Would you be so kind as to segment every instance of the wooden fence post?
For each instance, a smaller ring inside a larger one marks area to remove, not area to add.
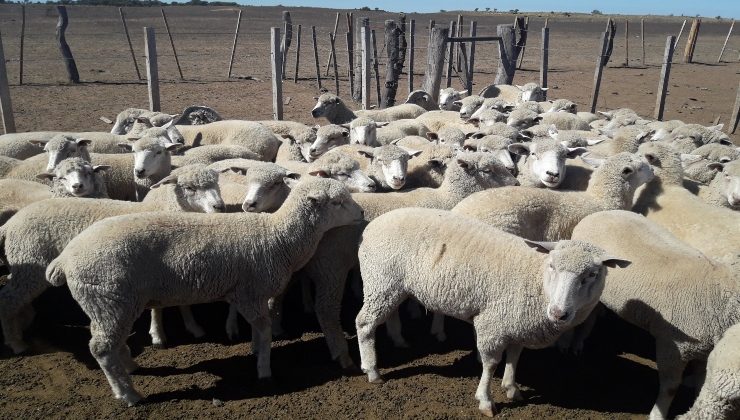
[[[118,8],[122,22],[127,41],[132,59],[134,65],[138,80],[142,79],[138,66],[135,54],[133,48],[129,32],[122,7]]]
[[[16,130],[10,95],[5,58],[1,34],[0,36],[0,113],[2,117],[3,126],[5,134],[14,133]]]
[[[455,47],[454,43],[449,43],[448,48],[449,46],[448,55],[448,60],[446,70],[446,88],[451,86],[452,75],[453,69],[454,53]],[[456,24],[454,21],[450,21],[449,34],[456,35]]]
[[[603,70],[606,53],[607,52],[609,35],[606,31],[602,35],[600,52],[597,59],[597,63],[594,78],[594,83],[591,101],[590,113],[595,113],[596,109]]]
[[[728,125],[728,130],[730,134],[735,134],[740,118],[740,83],[739,83],[736,95],[736,99],[733,110],[732,116]]]
[[[625,19],[625,67],[629,67],[629,21]]]
[[[382,100],[380,84],[379,68],[377,48],[376,37],[375,30],[371,30],[371,35],[373,51],[373,68],[375,81],[377,101],[379,107]]]
[[[471,41],[470,46],[470,55],[469,60],[467,82],[467,87],[468,95],[472,95],[474,73],[475,55],[475,41]],[[469,36],[472,38],[476,37],[477,33],[477,21],[470,21],[470,27]]]
[[[540,85],[542,88],[546,88],[548,83],[547,76],[548,78],[548,70],[549,48],[549,28],[543,26],[542,31],[541,58],[540,69]]]
[[[338,12],[337,11],[336,16],[335,23],[333,32],[329,35],[334,36],[335,36],[338,29],[338,25],[340,17],[340,13]],[[332,52],[329,57],[326,67],[326,74],[324,75],[328,76],[329,74],[331,63],[335,58]]]
[[[370,107],[371,73],[371,66],[370,59],[371,53],[370,49],[371,47],[370,30],[369,25],[363,25],[361,28],[361,43],[362,47],[361,50],[362,58],[361,62],[362,80],[362,105],[363,109],[369,109]]]
[[[436,21],[432,19],[429,24],[429,39],[431,40],[432,29],[436,26]]]
[[[717,62],[720,63],[725,50],[727,44],[729,40],[734,27],[735,22],[734,18],[731,24],[731,25],[724,43],[719,55]]]
[[[455,43],[458,45],[454,45],[458,50],[456,54],[456,64],[455,69],[459,74],[461,70],[461,58],[460,56],[462,43]],[[456,36],[462,37],[462,33],[463,17],[462,15],[458,15],[456,27],[457,33],[456,31]],[[455,35],[454,31],[451,36],[455,36]]]
[[[524,37],[525,42],[521,47],[520,61],[519,62],[518,69],[521,69],[523,63],[525,51],[526,49],[526,37]],[[529,17],[528,15],[525,19],[524,27],[521,29],[526,33],[528,30],[529,21]]]
[[[299,23],[296,39],[296,45],[295,64],[294,83],[297,83],[298,79],[299,65],[300,58],[301,38],[301,33],[302,27]]]
[[[678,45],[679,42],[682,34],[686,25],[687,21],[686,19],[685,19],[676,38],[675,45]]]
[[[670,73],[673,53],[674,53],[675,41],[675,36],[668,36],[667,38],[659,85],[654,117],[657,120],[662,121],[663,117]]]
[[[144,27],[145,43],[146,68],[148,88],[150,109],[152,111],[161,111],[158,73],[157,54],[155,34],[154,28],[150,27]]]
[[[355,82],[354,77],[355,73],[354,64],[354,22],[352,13],[346,13],[347,23],[346,41],[347,49],[347,54],[348,64],[347,75],[349,79],[349,87],[350,91],[349,93],[354,99],[355,87]]]
[[[312,33],[312,39],[314,55],[316,74],[316,78],[319,90],[322,89],[319,60],[317,43],[316,36],[316,27],[312,25],[311,29]]]
[[[329,34],[331,49],[331,53],[334,57],[334,60],[332,60],[334,73],[335,90],[336,90],[335,94],[339,97],[339,80],[337,62],[336,57],[335,41],[335,37],[333,34]]]
[[[646,62],[645,43],[645,36],[644,23],[644,19],[641,19],[641,47],[642,55],[641,64],[643,67],[646,66]]]
[[[360,17],[360,25],[354,25],[354,21],[352,27],[353,29],[352,40],[354,44],[353,51],[354,56],[353,61],[354,67],[353,71],[354,83],[354,89],[352,93],[353,99],[354,101],[362,103],[363,99],[362,95],[363,93],[362,87],[363,79],[362,66],[363,62],[362,51],[362,44],[363,40],[362,31],[362,27],[369,27],[370,22],[368,17]]]
[[[174,43],[165,13],[163,8],[161,8],[161,12],[165,26],[169,39],[174,56],[177,68],[181,79],[184,79],[183,75]]]
[[[292,43],[292,21],[291,16],[289,11],[282,11],[283,30],[281,44],[281,76],[284,80],[286,77],[286,67],[289,49]]]
[[[501,37],[499,44],[499,57],[500,61],[494,84],[512,84],[516,68],[515,39],[516,39],[514,26],[503,24],[501,25],[497,25],[497,36]]]
[[[386,67],[386,73],[385,88],[380,106],[380,108],[386,108],[394,105],[398,86],[398,80],[403,68],[403,62],[400,57],[400,42],[399,38],[403,35],[394,20],[386,20],[384,25],[385,27],[385,37],[386,43],[385,47],[388,59]]]
[[[414,76],[415,40],[415,20],[411,18],[410,23],[409,50],[408,78],[408,89],[409,93],[413,91],[414,80]]]
[[[243,10],[240,9],[238,15],[237,21],[232,48],[229,66],[228,71],[227,78],[230,78],[232,73],[234,60],[236,51],[239,33],[240,27],[240,23],[242,18],[242,14]]]
[[[21,24],[20,45],[19,60],[19,85],[23,85],[24,56],[24,48],[25,28],[26,16],[25,9],[25,5],[22,5],[21,8],[22,19]]]
[[[56,36],[62,56],[63,58],[70,82],[75,83],[79,83],[80,81],[78,70],[70,48],[66,41],[65,32],[68,26],[68,18],[66,8],[64,5],[58,5],[57,9],[59,16],[58,22],[56,28]]]
[[[427,66],[423,86],[423,90],[432,96],[433,100],[438,102],[442,75],[442,69],[444,64],[446,47],[449,29],[445,28],[438,28],[436,27],[432,29],[432,35],[428,46],[427,61]]]
[[[695,49],[697,39],[701,22],[700,19],[694,19],[688,36],[686,47],[684,53],[684,63],[691,63],[693,60],[693,56]]]
[[[272,84],[273,120],[283,120],[283,105],[282,82],[282,58],[280,27],[271,27],[271,62]]]

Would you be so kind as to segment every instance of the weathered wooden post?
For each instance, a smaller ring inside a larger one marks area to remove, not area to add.
[[[369,25],[363,25],[361,28],[361,50],[362,58],[361,62],[362,80],[362,105],[363,109],[369,109],[370,107],[371,73],[371,64],[370,60],[371,54],[370,50],[371,46],[370,30]]]
[[[445,58],[445,53],[449,29],[436,27],[432,29],[432,35],[428,46],[427,61],[427,66],[423,86],[423,90],[431,95],[434,101],[438,101],[442,75],[442,70]]]
[[[386,68],[386,73],[385,88],[380,106],[382,108],[390,107],[394,105],[398,86],[398,80],[403,68],[403,62],[400,56],[400,42],[399,38],[403,35],[394,20],[385,20],[385,37],[386,43],[385,47],[388,58],[388,62]]]
[[[0,34],[0,113],[2,117],[3,126],[5,134],[14,133],[16,130],[10,95],[4,51],[2,40],[2,36]]]
[[[448,60],[446,70],[446,87],[450,87],[452,78],[453,67],[454,55],[454,51],[456,47],[453,43],[449,43],[448,50]],[[449,34],[456,34],[456,24],[454,21],[450,21]]]
[[[543,89],[547,87],[548,79],[547,81],[548,73],[549,45],[549,28],[543,26],[542,31],[541,58],[540,67],[540,85]]]
[[[429,39],[431,39],[432,30],[436,25],[436,21],[432,19],[429,24]]]
[[[472,95],[474,73],[475,55],[475,49],[476,45],[475,41],[471,41],[470,46],[470,55],[469,60],[467,82],[467,87],[468,95]],[[469,35],[471,38],[475,38],[477,34],[477,21],[471,21]]]
[[[336,90],[335,94],[339,96],[339,80],[337,62],[336,58],[335,37],[333,34],[329,34],[331,49],[331,53],[336,59],[332,60],[334,73],[335,91]]]
[[[283,105],[282,82],[282,56],[280,27],[271,27],[271,62],[272,84],[273,120],[283,120]]]
[[[646,62],[645,43],[645,36],[644,23],[644,19],[641,19],[641,49],[642,55],[641,64],[643,67],[646,66]]]
[[[363,67],[363,57],[362,46],[364,39],[362,33],[362,29],[366,27],[369,28],[370,22],[369,17],[360,17],[360,24],[356,26],[353,25],[354,32],[352,38],[355,44],[354,47],[354,52],[355,56],[353,62],[355,67],[353,71],[354,83],[354,90],[352,93],[353,100],[362,104],[364,104],[363,91],[364,75],[362,65]],[[370,33],[368,28],[368,30],[368,36]]]
[[[462,37],[463,32],[462,31],[463,19],[463,15],[458,15],[456,27],[456,33],[452,32],[450,36]],[[460,56],[462,43],[457,43],[457,45],[453,45],[459,50],[456,54],[456,64],[455,68],[458,73],[461,71],[461,60]]]
[[[286,78],[286,67],[289,49],[292,43],[292,21],[291,16],[289,11],[282,11],[283,31],[283,37],[281,41],[281,75],[283,79]]]
[[[371,35],[373,51],[373,69],[375,81],[377,101],[379,107],[382,100],[380,84],[379,68],[377,48],[376,37],[375,30],[371,30]]]
[[[232,48],[229,65],[228,71],[227,78],[230,78],[232,73],[234,60],[236,51],[239,34],[240,27],[240,23],[242,18],[242,14],[243,10],[239,10],[238,14],[237,21]]]
[[[499,52],[500,62],[494,82],[494,84],[512,84],[516,67],[515,38],[515,30],[513,25],[501,24],[503,25],[497,25],[497,34],[501,39],[499,42]]]
[[[596,109],[603,70],[605,63],[605,58],[607,53],[608,43],[608,39],[609,35],[606,31],[602,35],[600,52],[598,56],[594,78],[594,85],[592,94],[590,112],[595,114]]]
[[[625,19],[625,67],[629,67],[629,21]]]
[[[25,9],[25,5],[21,5],[21,10],[22,17],[21,24],[20,43],[19,62],[19,85],[23,85],[24,56],[24,48],[25,28],[26,16]]]
[[[700,27],[701,21],[700,19],[694,19],[688,36],[686,47],[684,53],[684,63],[691,63],[693,60],[693,56]]]
[[[184,79],[183,75],[176,50],[172,35],[169,27],[165,12],[163,8],[161,8],[161,12],[166,30],[168,35],[171,46],[174,56],[179,75],[181,79]]]
[[[300,58],[301,38],[301,33],[302,27],[299,23],[296,39],[296,45],[295,64],[294,83],[297,83],[298,79],[299,65]]]
[[[58,5],[57,9],[59,16],[56,28],[56,36],[62,57],[63,58],[70,82],[75,83],[79,83],[80,81],[78,70],[70,48],[66,41],[65,32],[68,26],[68,18],[66,8],[64,5]]]
[[[728,130],[730,134],[735,134],[740,118],[740,83],[739,83],[736,95],[736,99],[733,110],[732,116],[728,125]]]
[[[137,75],[137,79],[141,80],[142,78],[139,70],[138,65],[132,44],[123,9],[120,7],[118,8],[124,30],[132,59],[135,69]]]
[[[156,45],[155,30],[151,27],[144,27],[145,45],[146,68],[150,110],[153,111],[161,111],[158,73],[157,52]]]
[[[338,25],[340,17],[340,13],[338,12],[337,11],[333,32],[329,35],[334,36],[335,36],[338,29]],[[328,76],[329,74],[331,63],[335,58],[333,54],[330,54],[329,58],[326,65],[326,74],[324,75]]]
[[[667,39],[659,84],[656,105],[654,114],[654,118],[662,122],[663,117],[670,73],[673,53],[674,53],[675,41],[675,37],[670,35]]]
[[[523,63],[525,51],[526,49],[526,36],[525,36],[521,38],[523,41],[523,45],[521,45],[521,47],[520,60],[518,65],[518,69],[521,69]],[[528,32],[529,16],[525,17],[524,26],[522,29],[523,32],[526,33]]]
[[[314,55],[315,66],[316,74],[316,78],[319,90],[323,89],[322,88],[320,72],[320,67],[319,60],[317,43],[316,36],[316,27],[312,25],[311,29],[312,33],[312,39]]]
[[[409,50],[408,78],[408,87],[409,93],[413,91],[414,79],[415,40],[415,20],[411,18],[410,23]]]
[[[350,95],[354,98],[355,88],[355,84],[354,75],[355,77],[354,60],[354,26],[353,13],[346,13],[347,21],[346,43],[347,47],[347,54],[348,64],[347,75],[349,79],[350,88]]]
[[[733,19],[726,38],[724,42],[723,46],[720,52],[717,62],[720,63],[728,42],[732,33],[734,27],[735,21],[734,19]]]

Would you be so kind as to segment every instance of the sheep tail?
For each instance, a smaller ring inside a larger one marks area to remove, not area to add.
[[[46,270],[46,278],[49,283],[54,286],[60,286],[66,283],[66,276],[63,270],[62,263],[59,258],[55,258],[49,265]]]

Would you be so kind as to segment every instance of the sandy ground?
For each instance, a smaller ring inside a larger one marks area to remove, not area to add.
[[[427,334],[431,317],[403,323],[412,349],[394,349],[379,329],[379,358],[387,383],[374,387],[361,376],[345,376],[330,359],[315,318],[294,310],[286,315],[287,334],[274,343],[272,385],[256,380],[255,358],[250,355],[248,326],[238,343],[229,342],[222,330],[227,308],[223,305],[197,306],[196,315],[209,332],[203,340],[192,340],[184,330],[176,311],[167,312],[168,349],[152,349],[148,344],[148,316],[139,321],[130,342],[142,368],[133,379],[146,398],[142,405],[128,410],[112,399],[105,379],[87,350],[87,321],[64,289],[47,292],[36,302],[38,317],[28,336],[33,348],[30,354],[14,358],[6,348],[0,355],[0,418],[97,417],[140,418],[248,417],[253,418],[407,417],[462,418],[478,416],[473,396],[480,371],[473,352],[472,328],[460,322],[448,321],[449,340],[441,345]],[[53,37],[55,10],[46,6],[28,7],[24,85],[18,87],[19,7],[2,5],[0,14],[14,109],[18,130],[108,130],[98,116],[112,117],[124,107],[147,107],[146,83],[137,81],[116,8],[69,7],[71,23],[68,35],[84,84],[68,85]],[[227,118],[260,119],[271,118],[268,54],[269,27],[279,25],[281,8],[246,8],[233,74],[257,79],[225,79],[236,14],[231,8],[166,8],[186,81],[180,81],[158,9],[142,8],[126,10],[139,65],[143,62],[142,25],[157,27],[163,109],[174,113],[191,104],[209,104]],[[556,349],[524,352],[517,381],[524,386],[524,402],[508,402],[498,386],[493,391],[503,418],[633,418],[648,414],[658,389],[651,338],[609,315],[599,323],[582,357],[562,356]],[[708,124],[718,116],[727,123],[738,85],[740,37],[731,38],[725,58],[732,63],[715,62],[730,23],[707,19],[702,26],[694,65],[674,64],[665,118]],[[539,35],[545,16],[550,16],[551,40],[549,84],[552,98],[569,98],[587,110],[599,38],[606,19],[543,14],[531,16],[529,43],[522,70],[517,72],[515,83],[538,80]],[[631,17],[630,68],[624,68],[624,37],[621,21],[610,64],[604,71],[599,109],[629,106],[647,116],[653,112],[665,36],[677,33],[683,18],[647,18],[646,65],[640,64],[639,18]],[[307,25],[304,29],[299,83],[285,82],[285,118],[311,123],[310,111],[317,91]],[[292,8],[293,24],[317,25],[322,73],[328,56],[328,34],[334,21],[334,10]],[[497,52],[491,45],[478,47],[474,91],[493,81]],[[455,18],[454,14],[408,15],[417,21],[417,63],[425,63],[426,27],[430,18],[442,23]],[[345,299],[343,319],[355,361],[359,361],[353,324],[360,302],[349,294]],[[511,15],[476,15],[480,35],[495,33],[495,24],[512,22]],[[369,15],[382,52],[381,22],[391,14],[355,11],[355,17]],[[672,410],[678,414],[690,406],[693,390],[682,388]],[[338,52],[342,75],[346,72],[346,45]],[[297,293],[291,291],[287,307],[300,308]],[[399,89],[399,100],[408,89],[405,74]],[[416,67],[416,86],[423,80],[421,64]],[[349,82],[341,80],[340,93],[346,96]],[[295,57],[291,54],[287,67],[292,69]],[[324,80],[324,87],[333,87],[333,80]]]

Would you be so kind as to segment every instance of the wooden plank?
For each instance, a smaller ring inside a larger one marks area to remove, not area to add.
[[[370,59],[371,53],[370,49],[371,47],[370,30],[369,25],[363,25],[361,28],[361,43],[362,47],[361,50],[362,58],[361,62],[362,78],[362,105],[363,109],[370,109],[371,72],[371,64]]]
[[[436,21],[433,19],[431,19],[429,25],[429,38],[431,41],[432,30],[436,25]]]
[[[315,67],[317,84],[320,91],[322,88],[319,60],[317,43],[316,36],[316,26],[311,26],[312,34],[312,40],[314,55]]]
[[[371,30],[371,35],[373,51],[373,68],[375,81],[377,101],[379,107],[382,100],[380,85],[379,67],[378,58],[376,38],[375,30]]]
[[[733,109],[732,116],[728,125],[728,130],[730,134],[735,134],[740,118],[740,82],[737,89],[736,100]]]
[[[462,44],[458,44],[457,47],[458,52],[456,54],[456,66],[455,68],[459,74],[461,71],[461,58],[460,56],[461,52]],[[463,17],[462,15],[458,15],[457,24],[456,23],[457,36],[460,37],[462,36]]]
[[[25,5],[21,5],[21,13],[22,17],[21,24],[20,43],[19,60],[19,85],[23,85],[24,60],[24,46],[25,30],[26,16]]]
[[[270,32],[271,36],[271,66],[272,84],[273,120],[283,120],[283,103],[282,80],[282,58],[280,27],[272,27]]]
[[[425,79],[423,85],[423,90],[431,95],[434,101],[438,101],[442,75],[442,71],[445,58],[445,50],[447,45],[446,40],[449,33],[449,29],[436,27],[432,29],[432,36],[428,46],[427,61],[427,66],[425,74]]]
[[[292,44],[292,35],[293,29],[291,16],[289,11],[283,11],[282,16],[283,28],[281,44],[281,57],[282,55],[281,64],[281,74],[283,79],[285,79],[287,73],[286,68],[289,50],[289,49]]]
[[[299,23],[298,27],[296,39],[296,47],[295,62],[294,83],[297,83],[298,79],[299,66],[300,60],[301,35],[302,26]]]
[[[594,84],[592,94],[590,112],[595,113],[597,104],[600,86],[602,78],[604,63],[604,59],[608,46],[608,32],[603,32],[601,40],[601,46],[599,54],[597,58],[597,62],[596,67],[594,78]]]
[[[446,87],[451,87],[452,73],[453,69],[454,53],[455,47],[454,43],[449,43],[448,54],[448,61],[446,69]],[[450,21],[449,32],[450,34],[454,34],[456,31],[456,24],[454,21]],[[431,93],[430,91],[426,93]]]
[[[545,27],[542,30],[541,57],[540,68],[540,85],[542,88],[546,88],[548,83],[549,47],[549,28]]]
[[[181,79],[184,79],[179,60],[173,39],[168,23],[165,12],[163,8],[160,8],[166,30],[168,35],[171,46],[174,56],[179,75]]]
[[[335,37],[333,34],[329,34],[331,48],[331,52],[335,58],[332,62],[333,62],[334,77],[335,87],[335,94],[339,97],[339,80],[337,63],[336,56],[335,41]]]
[[[520,61],[519,62],[518,69],[521,69],[524,58],[524,56],[526,48],[526,36],[525,38],[525,42],[521,47]],[[528,30],[529,20],[529,16],[526,16],[523,31],[526,33]]]
[[[645,36],[644,23],[644,19],[641,19],[641,49],[642,55],[641,62],[642,66],[646,66],[646,62],[645,43]]]
[[[153,27],[144,27],[145,43],[146,70],[150,109],[152,111],[161,111],[158,72],[157,52],[156,45],[155,31]]]
[[[497,70],[497,74],[494,80],[494,84],[512,84],[516,68],[515,41],[515,32],[514,25],[497,25],[497,34],[501,39],[499,42],[499,66]]]
[[[120,7],[118,8],[121,19],[129,48],[129,49],[138,79],[141,80],[142,78],[139,70],[138,65],[132,44],[123,9]]]
[[[336,15],[334,27],[333,31],[330,35],[334,37],[338,29],[338,25],[340,17],[340,13],[338,12],[337,11]],[[326,74],[324,75],[328,76],[329,74],[331,64],[334,59],[334,55],[330,53],[330,55],[326,65]]]
[[[693,19],[692,26],[688,36],[686,47],[684,53],[684,63],[690,63],[693,61],[693,57],[700,27],[701,22],[700,19]]]
[[[629,22],[627,19],[625,22],[625,67],[629,67]]]
[[[663,120],[666,96],[667,94],[669,77],[670,77],[671,64],[675,46],[675,36],[668,36],[667,38],[661,72],[655,109],[654,118],[659,121]]]
[[[65,65],[70,82],[75,83],[80,83],[79,73],[71,49],[66,41],[65,32],[68,26],[68,18],[66,8],[64,5],[58,5],[57,9],[59,16],[58,22],[56,28],[56,38],[58,42],[60,51]]]
[[[232,73],[234,60],[236,51],[239,34],[240,27],[240,23],[242,18],[242,14],[243,10],[239,10],[238,14],[236,27],[234,35],[228,70],[227,78],[230,78]]]
[[[4,51],[2,40],[2,36],[0,34],[0,114],[2,117],[2,121],[5,134],[17,132],[16,130],[12,108],[9,86]]]
[[[354,91],[355,86],[354,83],[354,62],[352,42],[352,36],[351,32],[347,32],[346,35],[347,50],[348,66],[348,75],[350,87],[350,96]]]
[[[717,62],[720,63],[728,42],[732,33],[734,27],[735,21],[736,20],[733,20],[730,27],[726,38],[723,44],[723,46],[720,52]]]
[[[687,19],[685,19],[681,27],[677,37],[676,40],[675,45],[678,45],[679,42],[682,34],[686,25],[687,21]]]
[[[413,91],[414,80],[414,76],[415,42],[415,20],[411,18],[410,23],[409,48],[409,53],[408,76],[408,89],[409,93]]]
[[[368,17],[360,17],[360,25],[353,25],[353,31],[352,39],[354,43],[353,49],[354,53],[353,62],[354,67],[352,72],[353,78],[353,89],[352,94],[353,100],[362,104],[363,102],[362,89],[363,79],[362,66],[363,62],[362,49],[362,44],[363,40],[362,31],[362,27],[369,27],[370,21]]]
[[[475,53],[475,49],[476,45],[475,41],[471,41],[470,48],[470,53],[468,69],[467,86],[468,95],[472,95],[473,81],[474,75]],[[475,39],[477,31],[477,21],[470,21],[470,37]]]

